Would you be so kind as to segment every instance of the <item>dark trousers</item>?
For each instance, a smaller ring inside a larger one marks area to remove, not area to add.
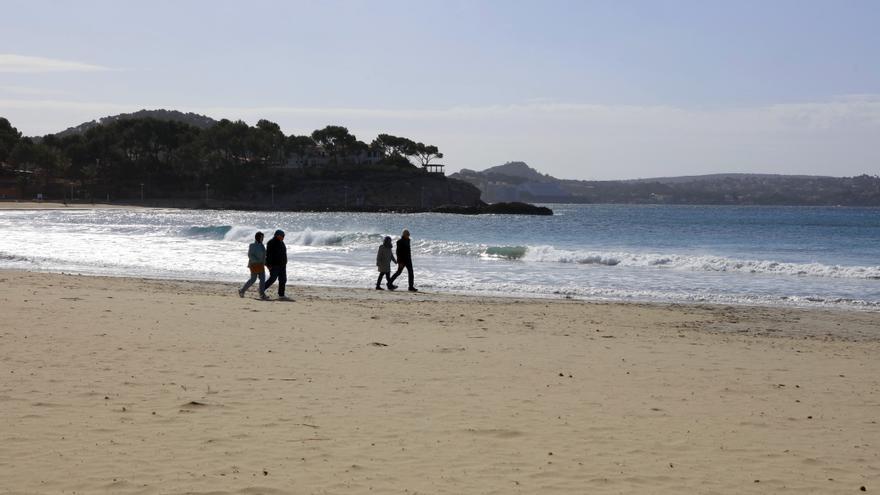
[[[277,280],[278,282],[278,297],[285,297],[285,287],[287,279],[286,272],[286,266],[272,266],[269,271],[270,277],[265,283],[264,290],[268,290],[271,285]]]
[[[379,287],[381,286],[381,282],[383,277],[384,276],[389,286],[389,288],[392,284],[390,277],[390,272],[380,272],[375,286]]]
[[[390,280],[392,284],[402,272],[405,267],[408,273],[408,278],[409,288],[414,288],[414,279],[412,262],[413,261],[409,260],[404,262],[399,263],[397,271],[392,275]]]

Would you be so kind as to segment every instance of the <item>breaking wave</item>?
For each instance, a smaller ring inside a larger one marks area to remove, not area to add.
[[[829,265],[818,263],[796,263],[765,260],[741,260],[718,256],[710,256],[646,253],[616,252],[601,252],[566,250],[561,250],[548,246],[529,247],[523,259],[527,261],[587,264],[633,267],[660,268],[710,272],[728,272],[798,276],[865,279],[880,279],[880,266],[855,266]]]
[[[485,249],[485,254],[487,257],[491,257],[514,260],[523,258],[526,255],[528,248],[524,246],[490,246]]]
[[[8,254],[0,251],[0,264],[7,264],[15,265],[22,264],[33,265],[37,262],[32,258],[27,257],[13,254]]]
[[[708,255],[670,254],[559,249],[552,246],[487,245],[463,242],[419,239],[412,242],[413,251],[419,255],[476,257],[490,260],[593,265],[666,269],[699,272],[723,272],[854,279],[880,279],[880,266],[851,266],[816,263],[797,263],[766,260],[747,260]],[[285,241],[289,246],[337,247],[349,249],[374,249],[381,244],[383,234],[375,233],[314,230],[287,231]],[[187,237],[249,243],[258,228],[251,226],[214,225],[188,227],[181,233]],[[275,229],[262,229],[268,239]]]
[[[307,229],[302,231],[293,231],[285,232],[285,243],[289,245],[308,246],[350,246],[355,247],[368,243],[378,245],[382,238],[381,234],[353,232],[339,232]],[[261,231],[265,234],[267,241],[273,234],[275,229],[262,229],[251,226],[241,226],[219,225],[217,226],[195,226],[184,229],[181,234],[186,237],[219,240],[234,242],[251,242],[256,232]]]
[[[182,235],[188,237],[223,240],[225,236],[233,227],[228,225],[224,225],[222,226],[193,226],[183,230]]]

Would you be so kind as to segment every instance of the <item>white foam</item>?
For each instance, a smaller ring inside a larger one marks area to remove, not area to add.
[[[227,241],[240,242],[244,241],[253,242],[254,236],[261,229],[251,226],[231,226],[229,230],[223,235],[223,240]]]
[[[549,246],[529,247],[523,259],[527,261],[588,264],[599,264],[609,266],[642,267],[651,267],[695,271],[720,272],[729,272],[799,276],[868,279],[880,279],[880,266],[855,266],[827,265],[819,263],[795,263],[766,260],[742,260],[717,256],[708,256],[650,253],[581,251],[575,250],[562,250]]]

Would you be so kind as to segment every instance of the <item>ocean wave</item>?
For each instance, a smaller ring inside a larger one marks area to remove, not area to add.
[[[514,260],[523,258],[526,254],[528,249],[526,246],[489,246],[484,250],[485,256],[497,258]]]
[[[710,256],[622,252],[602,252],[567,250],[562,250],[549,246],[528,247],[523,259],[527,261],[587,264],[611,266],[659,268],[712,272],[726,272],[838,278],[873,279],[880,280],[880,266],[855,266],[829,265],[818,263],[796,263],[765,260],[742,260],[718,256]]]
[[[290,231],[285,233],[285,243],[292,246],[345,246],[356,247],[369,244],[378,246],[383,238],[382,234],[355,232],[342,232],[307,229],[300,231]],[[234,242],[251,242],[256,232],[260,231],[264,232],[267,242],[276,229],[262,229],[251,226],[213,225],[211,226],[194,226],[183,229],[181,233],[186,237],[219,240]]]
[[[638,288],[575,286],[570,285],[563,288],[547,285],[530,285],[513,282],[495,282],[469,283],[465,288],[458,280],[436,280],[422,284],[427,288],[474,294],[485,294],[503,297],[559,298],[581,300],[606,301],[663,302],[694,304],[723,304],[753,306],[819,307],[842,308],[876,311],[880,308],[880,302],[855,298],[814,295],[806,296],[763,294],[727,293],[702,290],[684,290],[672,288],[662,290]]]
[[[413,241],[412,248],[417,255],[474,257],[504,261],[515,261],[627,267],[653,268],[702,272],[720,272],[856,279],[880,280],[880,266],[851,266],[816,263],[798,263],[767,260],[748,260],[731,258],[723,256],[559,249],[552,246],[492,245],[453,241],[419,239]],[[381,244],[384,234],[364,232],[313,230],[308,228],[304,230],[287,232],[285,240],[288,245],[295,246],[342,248],[349,250],[374,249]],[[195,226],[184,229],[183,234],[188,237],[238,242],[250,242],[258,228],[251,226],[214,225],[210,226]],[[262,229],[268,238],[275,229]]]
[[[223,225],[219,226],[194,226],[183,229],[182,234],[183,236],[188,237],[223,240],[225,236],[233,227],[229,225]]]
[[[35,259],[26,257],[24,256],[0,252],[0,265],[11,264],[28,264],[33,265],[37,264]]]

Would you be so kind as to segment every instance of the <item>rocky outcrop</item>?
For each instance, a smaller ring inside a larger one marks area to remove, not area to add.
[[[535,215],[546,216],[553,215],[553,211],[549,208],[525,203],[515,202],[505,203],[484,204],[477,206],[466,207],[451,205],[446,205],[435,208],[431,211],[441,213],[466,214],[504,214]]]
[[[350,210],[373,211],[428,211],[440,205],[454,205],[464,207],[481,205],[479,189],[468,183],[433,174],[399,174],[365,173],[361,174],[345,174],[336,178],[321,177],[311,178],[297,178],[289,181],[279,180],[274,187],[263,185],[241,193],[237,198],[217,198],[205,205],[209,207],[229,207],[255,209],[301,210]]]

